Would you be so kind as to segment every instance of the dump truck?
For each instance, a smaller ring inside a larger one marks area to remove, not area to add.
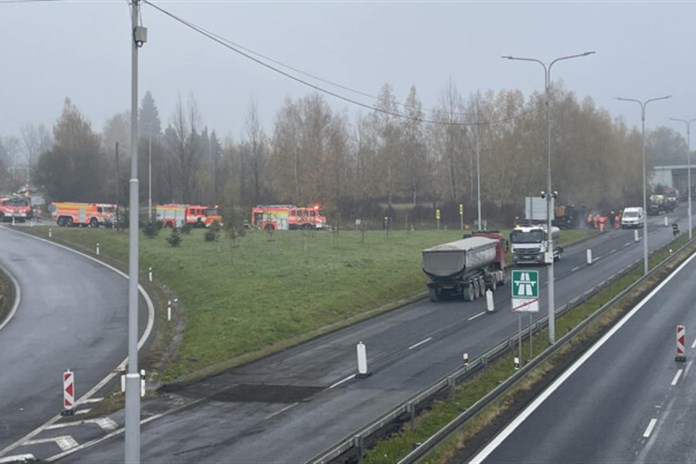
[[[428,287],[430,300],[435,302],[446,296],[460,297],[467,301],[472,301],[484,295],[487,289],[494,291],[506,282],[506,269],[505,256],[507,249],[507,242],[501,233],[493,231],[487,232],[476,232],[470,235],[465,235],[463,239],[435,246],[422,251],[423,261],[423,271],[429,277]]]

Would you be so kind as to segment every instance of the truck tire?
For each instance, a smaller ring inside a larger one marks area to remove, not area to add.
[[[72,217],[64,217],[64,222],[66,227],[72,227],[73,225],[73,221]]]
[[[93,228],[98,228],[99,226],[99,224],[96,218],[94,218],[94,217],[90,219],[89,226]]]
[[[472,283],[474,290],[474,300],[478,299],[482,294],[482,290],[479,279],[474,279],[473,284]]]
[[[493,292],[495,292],[497,288],[497,276],[495,275],[493,275],[487,283],[486,288],[492,291]]]
[[[439,301],[439,297],[438,293],[437,288],[429,287],[429,298],[431,302],[437,302]]]

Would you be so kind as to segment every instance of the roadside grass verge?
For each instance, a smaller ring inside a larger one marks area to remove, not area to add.
[[[599,338],[685,259],[696,250],[696,243],[691,243],[680,255],[616,303],[546,361],[533,370],[498,399],[475,416],[434,450],[423,462],[443,464],[466,461],[499,430]],[[513,358],[518,353],[515,347],[515,353],[509,353],[490,363],[486,370],[478,373],[457,387],[452,401],[439,400],[417,417],[413,429],[406,423],[399,432],[377,442],[366,454],[364,462],[372,464],[384,464],[397,462],[412,451],[417,444],[423,442],[484,396],[499,384],[515,373]],[[558,318],[556,322],[559,337],[568,332],[623,290],[642,277],[642,264],[571,311]],[[545,329],[533,339],[533,352],[538,354],[548,347],[548,333]],[[667,249],[650,257],[650,268],[654,267],[671,254]],[[686,237],[682,236],[672,243],[671,247],[675,250],[686,243]],[[523,358],[529,354],[529,340],[522,343]]]
[[[15,298],[15,289],[9,277],[0,269],[0,325],[9,314],[13,306]]]
[[[421,269],[421,250],[438,244],[461,239],[459,230],[367,231],[342,230],[337,234],[326,231],[278,231],[271,235],[260,231],[249,231],[245,236],[233,240],[223,235],[219,241],[205,242],[203,230],[195,230],[183,235],[180,247],[171,247],[166,240],[172,233],[165,229],[152,239],[140,234],[140,282],[153,293],[157,301],[157,336],[147,357],[161,371],[158,380],[163,383],[200,378],[271,353],[399,306],[426,295],[426,278]],[[52,239],[95,256],[96,243],[100,244],[99,258],[123,270],[127,270],[128,234],[110,229],[60,228],[53,226]],[[561,231],[561,242],[576,241],[594,233],[590,231]],[[166,321],[166,301],[178,298],[178,304],[173,305],[173,322]],[[47,238],[49,228],[42,226],[25,231]],[[148,267],[152,267],[156,285],[148,285],[147,276]]]

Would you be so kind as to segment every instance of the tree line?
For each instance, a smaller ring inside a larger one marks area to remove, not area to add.
[[[153,203],[221,204],[227,216],[238,221],[247,217],[249,208],[257,204],[319,204],[335,223],[402,215],[413,221],[432,220],[434,209],[442,209],[444,219],[459,223],[459,203],[464,205],[464,219],[470,223],[475,218],[479,184],[484,218],[499,224],[510,224],[522,210],[525,196],[535,196],[546,187],[547,163],[545,95],[537,92],[527,97],[517,90],[479,92],[464,97],[450,81],[435,108],[424,109],[414,86],[401,103],[388,83],[381,88],[373,111],[350,118],[345,111],[333,111],[323,96],[316,93],[284,101],[267,133],[254,102],[247,111],[243,136],[222,140],[204,124],[194,96],[178,100],[164,127],[153,94],[145,92],[139,110],[138,168],[141,201],[145,203],[151,188]],[[19,137],[0,137],[0,184],[6,192],[29,180],[44,189],[48,200],[128,203],[128,184],[130,176],[130,113],[115,114],[99,134],[71,100],[67,99],[51,133],[43,127],[26,126]],[[551,94],[552,180],[561,204],[582,205],[598,209],[617,209],[640,202],[642,175],[640,132],[597,106],[589,96],[580,101],[561,85],[554,85]],[[676,130],[660,126],[647,135],[650,168],[654,159],[676,160],[686,158],[686,141]],[[17,169],[20,154],[24,153],[25,169]]]

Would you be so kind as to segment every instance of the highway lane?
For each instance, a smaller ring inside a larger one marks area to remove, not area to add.
[[[496,294],[499,311],[486,315],[484,300],[467,303],[459,301],[434,303],[424,300],[353,326],[179,390],[178,394],[190,401],[201,400],[195,407],[168,415],[143,427],[142,445],[143,459],[149,462],[304,462],[374,419],[461,364],[461,354],[466,351],[473,358],[517,331],[517,317],[510,313],[509,290],[502,288]],[[566,259],[557,264],[557,306],[589,287],[599,284],[609,276],[642,256],[642,244],[633,242],[633,231],[613,231],[566,250]],[[118,460],[123,448],[122,438],[118,437],[66,458],[66,462],[106,462]],[[366,379],[351,379],[355,371],[355,345],[359,340],[367,344],[369,365],[372,375]],[[614,252],[616,259],[601,259],[589,269],[574,270],[587,245],[597,249],[597,257],[623,246],[621,253]],[[650,247],[671,239],[671,231],[656,222],[662,218],[650,218]]]
[[[567,371],[563,384],[559,379],[478,455],[471,462],[500,463],[541,463],[576,462],[591,463],[624,462],[696,462],[696,438],[693,433],[693,425],[696,418],[696,385],[694,381],[693,360],[696,355],[696,314],[693,310],[693,302],[696,297],[696,258],[689,263],[636,311],[624,319],[624,323],[613,335],[604,339]],[[677,325],[685,325],[687,329],[687,362],[676,362],[675,330]]]
[[[127,357],[127,281],[113,271],[81,255],[4,227],[0,227],[0,262],[18,281],[21,291],[21,300],[15,315],[0,332],[0,427],[0,451],[62,411],[62,374],[67,368],[75,372],[76,399],[83,395]],[[140,332],[145,331],[147,311],[142,309],[140,321]],[[141,298],[141,309],[146,307]]]

